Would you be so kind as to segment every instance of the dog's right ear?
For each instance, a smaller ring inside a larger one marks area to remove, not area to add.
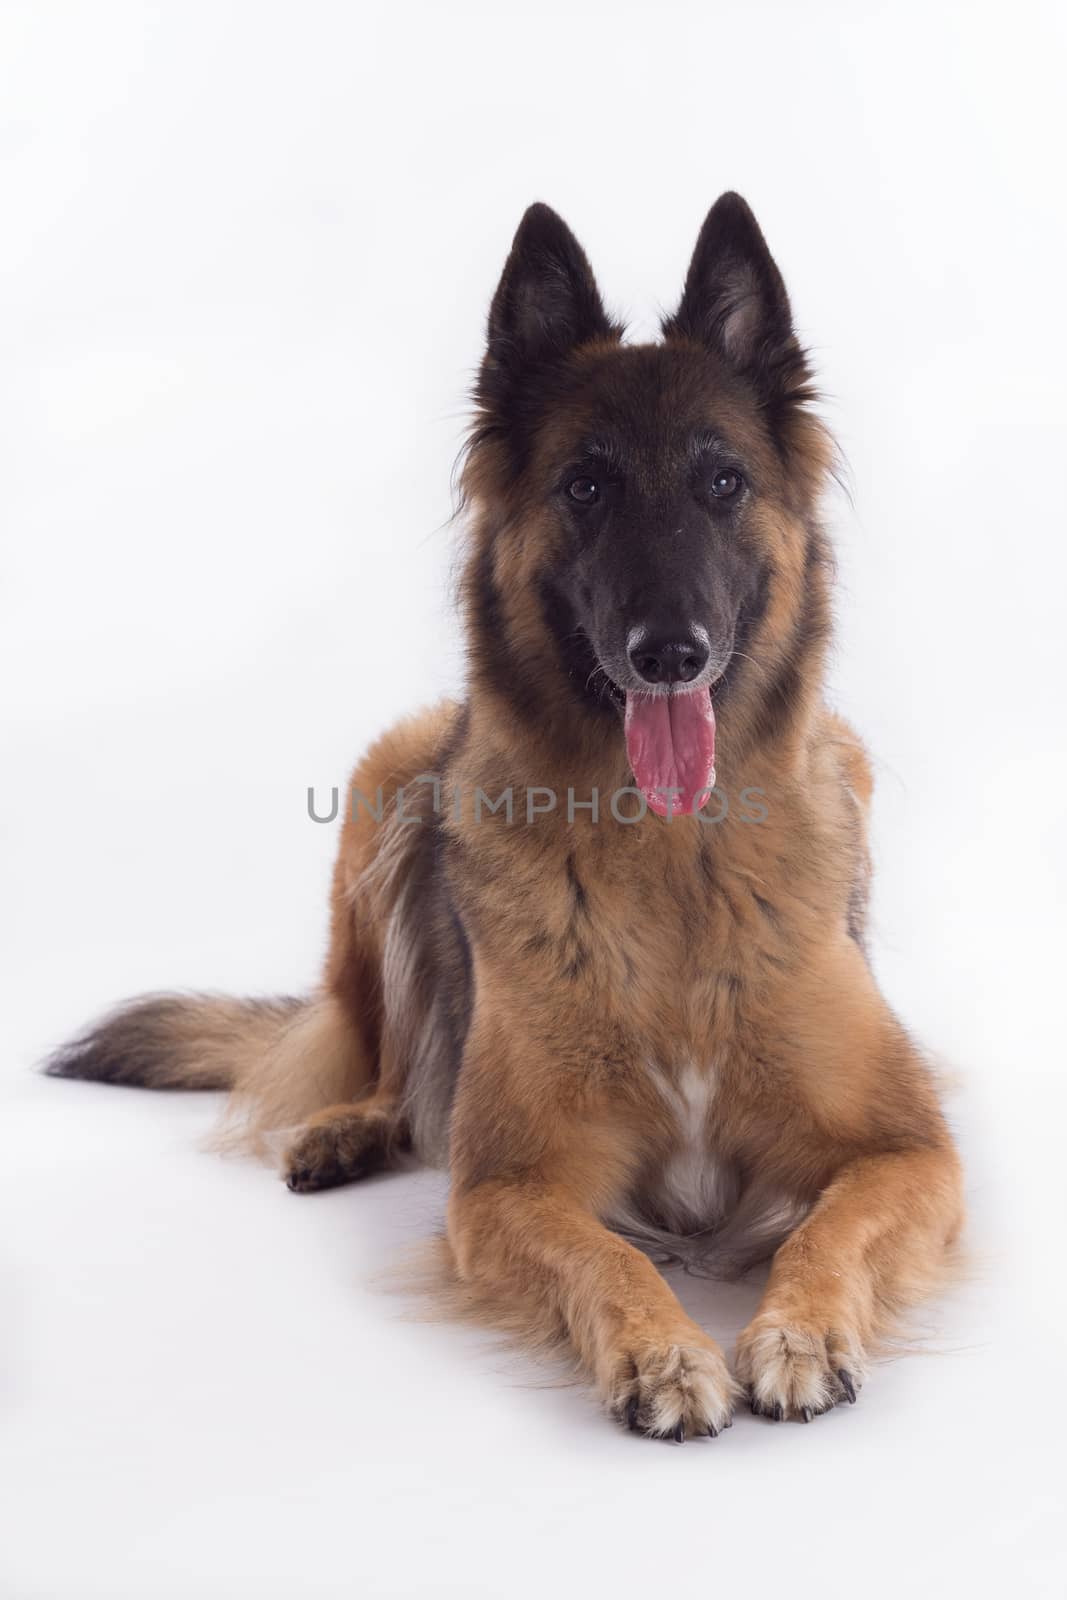
[[[598,337],[618,337],[621,331],[607,316],[589,262],[574,235],[556,212],[542,202],[529,206],[520,223],[489,312],[487,346],[479,383],[479,398],[487,405],[499,404],[525,376],[564,358],[577,346]]]
[[[729,191],[720,197],[706,216],[690,264],[679,310],[662,324],[665,336],[684,335],[709,345],[740,370],[755,374],[797,348],[786,288],[752,211],[740,195]]]

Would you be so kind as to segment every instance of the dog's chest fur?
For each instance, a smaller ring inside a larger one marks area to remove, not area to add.
[[[715,1100],[720,1088],[715,1068],[690,1064],[672,1072],[651,1065],[648,1070],[669,1117],[662,1152],[609,1220],[611,1226],[663,1263],[682,1262],[690,1271],[732,1279],[771,1255],[807,1214],[808,1203],[778,1187],[758,1182],[743,1183],[739,1169],[715,1150]]]
[[[737,1194],[733,1174],[715,1156],[710,1142],[709,1118],[717,1087],[715,1068],[687,1064],[671,1075],[656,1066],[649,1069],[669,1114],[671,1139],[665,1159],[649,1176],[642,1199],[664,1226],[683,1234],[713,1225],[725,1216]]]

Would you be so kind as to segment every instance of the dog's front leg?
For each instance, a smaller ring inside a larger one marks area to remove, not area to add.
[[[930,1146],[859,1158],[843,1165],[806,1220],[778,1250],[758,1313],[739,1338],[737,1369],[751,1396],[753,1409],[776,1420],[791,1417],[807,1420],[843,1399],[854,1401],[866,1368],[866,1354],[872,1340],[892,1327],[893,1315],[935,1285],[962,1218],[960,1167],[947,1133]]]
[[[520,1179],[497,1178],[454,1191],[450,1209],[450,1236],[460,1276],[494,1298],[505,1315],[512,1313],[533,1335],[565,1333],[614,1416],[638,1431],[662,1437],[714,1436],[730,1422],[736,1391],[721,1349],[685,1312],[651,1262],[592,1215],[576,1190],[532,1173]]]
[[[493,1060],[477,1041],[464,1066],[454,1117],[449,1236],[459,1276],[500,1315],[536,1339],[563,1335],[595,1381],[603,1401],[620,1421],[645,1434],[679,1439],[716,1434],[729,1424],[737,1390],[720,1348],[686,1313],[650,1260],[602,1222],[638,1161],[641,1133],[616,1107],[620,1102],[632,1117],[636,1106],[617,1081],[612,1095],[586,1080],[576,1092],[577,1063],[520,1062],[498,1054]]]

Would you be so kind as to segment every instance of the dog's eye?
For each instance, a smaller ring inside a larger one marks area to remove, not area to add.
[[[577,477],[568,484],[567,492],[570,498],[579,504],[588,505],[594,503],[599,495],[599,487],[596,481],[587,477]]]
[[[729,469],[724,469],[717,472],[711,481],[711,492],[714,497],[721,499],[729,499],[735,497],[740,491],[743,481],[739,473]]]

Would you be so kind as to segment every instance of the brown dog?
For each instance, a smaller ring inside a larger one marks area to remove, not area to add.
[[[570,1342],[615,1415],[650,1435],[714,1435],[728,1424],[739,1389],[719,1347],[688,1317],[639,1243],[727,1274],[774,1254],[765,1296],[738,1345],[737,1376],[758,1412],[806,1419],[857,1393],[871,1348],[901,1310],[935,1282],[961,1222],[960,1167],[925,1062],[879,993],[864,952],[869,770],[859,739],[822,701],[831,571],[816,508],[831,459],[782,281],[746,203],[728,193],[710,211],[662,344],[629,347],[606,314],[584,253],[559,217],[539,204],[524,216],[492,306],[464,479],[472,526],[464,589],[470,667],[468,699],[433,710],[385,735],[356,771],[333,885],[331,950],[321,992],[304,1003],[151,998],[128,1007],[58,1054],[52,1072],[166,1087],[231,1087],[252,1139],[295,1127],[285,1163],[289,1187],[302,1192],[358,1178],[408,1147],[452,1169],[448,1232],[456,1273],[487,1307]]]

